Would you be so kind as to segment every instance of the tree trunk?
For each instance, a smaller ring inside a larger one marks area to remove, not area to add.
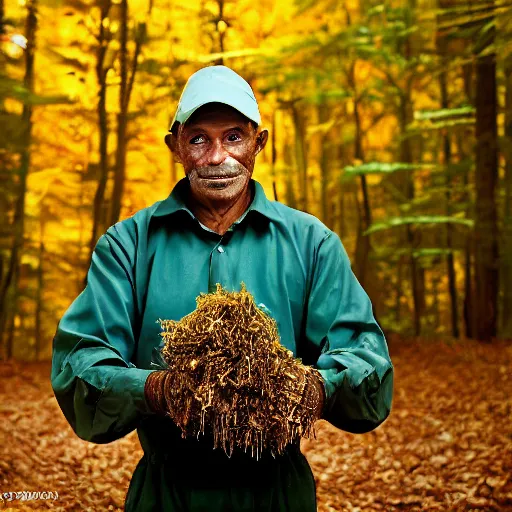
[[[395,289],[395,325],[400,327],[401,317],[401,299],[404,293],[403,281],[403,274],[404,260],[403,256],[400,256],[397,262],[396,270],[397,274],[397,277]]]
[[[25,202],[27,186],[27,180],[30,164],[30,149],[32,129],[32,104],[24,104],[22,114],[23,133],[21,142],[22,148],[20,156],[19,181],[18,196],[16,201],[13,221],[14,231],[13,241],[5,278],[0,291],[0,336],[5,339],[7,322],[8,318],[14,319],[17,309],[19,270],[23,248],[25,212]],[[27,14],[25,26],[25,36],[27,40],[27,47],[25,51],[25,66],[24,85],[27,90],[34,91],[34,65],[35,43],[37,24],[37,11],[36,0],[28,0],[27,7]],[[12,354],[13,328],[9,328],[6,343],[6,351],[9,358]]]
[[[417,264],[417,260],[412,253],[416,246],[415,234],[411,225],[406,226],[406,237],[408,246],[411,250],[410,262],[411,272],[411,284],[413,296],[414,310],[414,331],[416,336],[421,335],[421,321],[423,314],[425,301],[424,296],[424,276]],[[400,147],[400,161],[406,163],[413,163],[413,155],[410,137],[405,137],[407,126],[412,120],[412,109],[410,91],[408,86],[400,98],[399,121],[401,138]],[[412,201],[415,195],[413,178],[410,171],[404,171],[405,183],[405,193],[408,200]]]
[[[5,35],[6,32],[5,27],[5,15],[4,0],[0,0],[0,41],[2,38],[1,36]],[[5,64],[4,57],[1,52],[0,54],[0,73],[1,75],[4,70],[4,66]],[[0,96],[0,112],[3,111],[3,100]]]
[[[495,198],[498,173],[497,142],[497,109],[496,68],[495,55],[477,56],[476,71],[476,89],[475,93],[476,113],[476,174],[475,185],[476,189],[475,248],[475,267],[477,331],[475,336],[480,340],[491,340],[497,334],[498,263],[497,211]]]
[[[410,71],[404,73],[405,82],[399,92],[399,101],[398,118],[400,130],[400,162],[413,163],[413,140],[407,133],[407,126],[413,121],[413,109],[412,98],[413,76]],[[410,273],[414,307],[414,331],[417,336],[421,334],[421,324],[425,306],[425,290],[424,273],[413,253],[417,244],[416,233],[412,225],[406,225],[405,234],[407,244],[411,251],[410,260]],[[411,62],[417,54],[420,46],[422,36],[418,31],[412,30],[404,40],[397,40],[397,49],[402,54],[406,61]],[[414,199],[415,193],[413,176],[411,171],[405,171],[397,176],[405,178],[405,195],[409,203]],[[407,4],[405,11],[408,28],[414,27],[416,23],[416,0],[410,0]]]
[[[294,176],[297,174],[293,172],[293,164],[292,147],[289,143],[284,146],[283,156],[285,167],[286,199],[286,203],[289,207],[293,208],[297,208],[297,202],[294,183]]]
[[[4,4],[4,0],[0,0],[0,41],[5,32],[5,25],[4,18],[5,20]],[[0,51],[0,78],[4,73],[5,63],[3,54]],[[0,113],[5,112],[4,99],[1,95],[0,98]],[[2,282],[2,273],[0,268],[0,283]],[[0,267],[3,263],[1,255],[0,257]],[[0,162],[1,164],[1,159]]]
[[[295,103],[291,103],[292,116],[295,130],[295,142],[296,160],[300,178],[301,178],[302,211],[308,212],[308,188],[307,157],[305,139],[305,131],[302,118]]]
[[[44,219],[45,211],[42,204],[40,214],[40,229],[39,238],[38,261],[37,278],[36,301],[35,324],[35,360],[38,361],[40,356],[41,348],[41,344],[43,337],[42,321],[44,306],[43,298],[44,282],[44,258],[45,254],[44,237]]]
[[[431,280],[432,284],[432,290],[433,302],[432,306],[434,319],[434,328],[438,328],[441,324],[442,319],[440,312],[440,306],[439,291],[441,279],[439,278],[437,273],[432,272],[433,275]]]
[[[453,245],[452,241],[453,231],[453,226],[448,222],[445,229],[446,241],[446,247],[449,251],[446,259],[448,279],[448,290],[450,299],[451,313],[451,328],[452,334],[455,338],[459,338],[458,310],[458,306],[456,282],[456,276],[454,264]],[[443,70],[439,76],[439,81],[441,97],[441,109],[448,109],[450,105],[448,94],[447,73],[445,70],[449,68],[449,60],[453,52],[446,35],[438,30],[436,36],[437,50],[441,57],[441,67]],[[443,141],[443,145],[445,172],[445,184],[446,190],[445,197],[446,201],[445,210],[446,215],[450,217],[451,211],[451,182],[449,166],[452,162],[451,139],[448,130],[442,135]],[[454,0],[439,0],[439,7],[443,9],[449,9],[455,7]]]
[[[0,0],[0,35],[2,35],[5,33],[4,24],[4,16],[5,18],[4,11],[4,0]]]
[[[104,25],[104,20],[107,19],[111,4],[110,0],[101,3],[100,25],[98,39],[98,46],[96,60],[96,75],[99,88],[97,109],[98,117],[99,141],[99,173],[98,186],[95,193],[93,212],[93,225],[90,243],[90,257],[92,257],[92,253],[99,237],[105,229],[106,219],[105,193],[108,177],[108,119],[106,107],[106,101],[107,89],[106,78],[108,69],[104,68],[105,55],[107,50],[107,38]]]
[[[128,0],[121,0],[120,7],[120,51],[119,55],[120,69],[119,112],[117,116],[117,137],[116,160],[114,176],[114,183],[112,195],[110,225],[114,224],[119,220],[125,179],[126,165],[126,136],[128,104],[127,100],[128,80],[128,53],[127,49],[128,29]]]
[[[450,251],[447,255],[446,261],[448,277],[448,286],[451,310],[451,326],[452,334],[455,338],[459,338],[457,293],[456,284],[456,276],[455,271],[452,238],[452,224],[446,223],[446,248]],[[451,194],[450,190],[451,184],[449,167],[452,161],[451,143],[451,139],[447,132],[443,136],[444,164],[446,168],[445,172],[446,200],[446,215],[451,216]],[[447,87],[447,77],[446,72],[442,72],[439,77],[441,94],[441,107],[445,109],[449,108],[448,92]],[[443,69],[448,65],[445,60],[442,65]]]
[[[343,240],[349,229],[349,224],[345,218],[345,195],[347,187],[342,180],[338,180],[337,195],[337,226],[339,236]],[[335,127],[336,133],[335,139],[338,143],[335,148],[336,152],[336,160],[338,168],[342,169],[351,162],[347,157],[342,140],[342,132],[339,127]],[[342,117],[346,115],[346,106],[342,105],[341,108],[341,115]]]
[[[512,281],[512,173],[512,57],[509,56],[505,62],[505,79],[506,83],[505,102],[505,171],[504,186],[505,190],[502,245],[500,253],[502,278],[499,280],[502,284],[501,327],[500,331],[501,336],[510,339],[512,338],[512,286],[509,285]]]
[[[344,187],[340,184],[338,194],[338,229],[339,235],[342,239],[346,236],[347,229],[344,216],[345,206],[345,200]]]
[[[475,309],[475,290],[473,265],[474,255],[474,231],[469,231],[466,236],[464,251],[464,296],[463,311],[465,331],[465,336],[470,339],[475,338],[477,317]],[[463,72],[464,88],[466,100],[469,104],[474,105],[473,68],[472,64],[463,65]],[[468,218],[475,218],[473,204],[474,203],[470,189],[470,178],[469,173],[465,172],[463,180],[465,193],[462,199],[469,205],[466,212]],[[463,135],[459,134],[457,138],[458,153],[460,161],[465,161],[468,157],[470,153],[465,146],[465,139]]]
[[[330,179],[329,158],[327,137],[321,132],[320,151],[321,151],[320,160],[321,200],[321,220],[328,226],[330,225],[329,212],[330,212],[329,205],[329,201],[328,188]],[[318,111],[319,123],[322,124],[328,122],[329,116],[329,108],[325,98],[322,98],[318,107]]]
[[[146,41],[147,33],[147,28],[145,22],[138,24],[135,39],[135,48],[130,68],[128,69],[127,33],[128,17],[128,0],[121,0],[121,12],[120,53],[120,79],[119,110],[117,126],[117,136],[116,163],[114,177],[114,184],[112,196],[111,207],[110,225],[116,224],[120,217],[125,180],[126,168],[127,136],[128,114],[130,100],[138,64],[138,60],[143,43]],[[153,4],[150,2],[148,13],[149,14]]]
[[[6,339],[7,349],[6,354],[7,360],[13,358],[14,354],[14,337],[15,325],[16,311],[15,307],[11,307],[7,309],[7,321],[6,323],[7,327],[5,335],[6,335]],[[17,284],[19,279],[19,268],[15,270],[14,281],[16,285],[14,289],[14,294],[17,294]]]
[[[355,273],[363,287],[367,284],[367,275],[368,259],[370,251],[370,236],[362,234],[371,226],[372,220],[366,176],[361,173],[360,178],[361,189],[363,201],[362,208],[360,211],[356,243],[355,258]],[[356,131],[355,136],[355,150],[354,155],[356,159],[362,162],[365,160],[362,143],[362,133],[359,109],[359,101],[357,97],[357,91],[354,91],[354,118]],[[355,75],[353,81],[355,89]]]
[[[274,109],[273,114],[272,120],[271,137],[271,171],[274,200],[278,201],[277,187],[276,182],[277,177],[276,164],[277,158],[276,135],[276,109]]]
[[[472,267],[472,254],[473,234],[468,231],[465,244],[464,265],[464,294],[463,311],[465,334],[468,338],[472,338],[475,330],[474,297],[474,291]],[[441,68],[446,69],[450,60],[454,57],[463,54],[473,41],[460,36],[456,37],[454,33],[438,30],[436,36],[437,48],[443,59]],[[467,103],[474,105],[473,62],[466,62],[461,68],[464,87],[464,93]],[[455,309],[457,305],[455,294],[455,273],[449,258],[447,259],[450,296],[452,307],[452,333],[455,333],[456,326],[458,331],[457,313]],[[453,10],[459,3],[455,0],[438,0],[438,7],[446,10],[439,17],[439,22],[456,22],[457,16]],[[457,137],[458,157],[460,162],[464,162],[468,154],[459,132]],[[442,108],[448,108],[445,72],[440,77],[441,84]],[[461,200],[469,204],[473,203],[469,189],[469,176],[466,172],[463,179],[466,192]],[[452,225],[447,224],[447,247],[451,248]],[[448,136],[445,136],[445,158],[451,155]],[[448,215],[451,202],[449,187],[446,195],[447,203],[447,213]],[[472,218],[474,214],[470,205],[466,213],[468,218]],[[446,184],[449,185],[448,177]]]
[[[474,295],[473,268],[472,259],[473,261],[473,234],[471,231],[467,233],[464,248],[464,295],[463,308],[464,330],[465,336],[471,339],[475,336],[476,328],[476,317],[474,309]],[[457,151],[460,161],[465,161],[468,155],[464,143],[465,139],[464,135],[457,135]],[[463,178],[464,188],[466,192],[462,198],[468,204],[472,202],[471,194],[469,190],[470,185],[469,174],[465,173]],[[468,207],[466,214],[468,218],[475,217],[471,207]]]
[[[226,27],[225,23],[224,18],[224,0],[217,0],[218,12],[219,12],[217,21],[215,19],[215,31],[218,41],[218,45],[216,49],[214,44],[212,50],[221,53],[221,56],[214,61],[215,65],[224,65],[224,59],[222,55],[225,50],[224,40]],[[224,22],[222,25],[221,21]]]

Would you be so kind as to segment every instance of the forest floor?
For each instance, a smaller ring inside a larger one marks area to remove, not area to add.
[[[385,423],[369,434],[355,435],[340,431],[325,422],[318,423],[317,440],[305,441],[303,447],[316,477],[320,512],[343,511],[491,511],[512,510],[512,343],[480,344],[470,341],[452,343],[428,340],[415,341],[391,339],[390,348],[396,376],[392,413]],[[11,491],[57,491],[59,497],[54,500],[20,501],[0,499],[0,510],[121,511],[130,479],[142,452],[135,433],[108,445],[96,445],[82,441],[75,435],[61,413],[49,383],[49,363],[25,364],[13,362],[0,364],[0,496]]]

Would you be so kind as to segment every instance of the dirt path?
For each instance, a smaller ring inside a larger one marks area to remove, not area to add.
[[[468,510],[501,511],[512,510],[512,344],[499,343],[485,345],[469,342],[452,344],[424,340],[420,342],[393,341],[390,348],[396,371],[395,397],[391,417],[373,433],[354,435],[342,432],[323,422],[319,423],[317,440],[304,442],[304,448],[317,479],[319,511],[457,511]],[[95,445],[81,441],[72,431],[58,407],[49,383],[49,364],[0,364],[0,495],[10,491],[57,491],[58,499],[27,502],[0,500],[0,510],[34,510],[85,511],[121,510],[132,473],[142,453],[135,433],[109,445]]]

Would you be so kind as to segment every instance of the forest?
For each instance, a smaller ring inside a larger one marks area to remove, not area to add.
[[[52,342],[60,317],[86,286],[86,276],[98,238],[112,225],[167,197],[185,173],[163,141],[189,75],[206,65],[225,64],[248,80],[256,95],[269,142],[256,161],[254,176],[270,199],[314,215],[340,236],[351,260],[353,271],[370,297],[377,320],[386,334],[396,377],[391,416],[374,431],[364,435],[348,434],[321,420],[316,439],[304,441],[303,449],[315,475],[319,512],[512,510],[512,473],[510,423],[512,405],[512,25],[512,0],[197,0],[0,0],[0,440],[0,510],[122,510],[125,493],[142,451],[134,432],[111,444],[100,446],[80,440],[62,415],[50,384]],[[16,490],[58,493],[58,499],[33,503],[8,500]]]
[[[180,0],[109,0],[97,1],[57,0],[0,1],[0,194],[0,324],[2,358],[49,359],[56,322],[83,287],[92,251],[98,238],[110,225],[167,196],[184,173],[163,142],[184,84],[192,72],[209,64],[227,64],[246,78],[254,89],[271,140],[257,162],[254,177],[263,185],[268,197],[313,214],[339,234],[351,258],[354,272],[372,299],[377,318],[385,330],[408,336],[442,336],[483,340],[512,337],[512,257],[512,87],[511,4],[506,1],[417,0],[377,1],[284,0],[278,3],[213,0],[191,4]]]

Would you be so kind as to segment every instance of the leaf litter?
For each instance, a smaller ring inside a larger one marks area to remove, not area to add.
[[[323,421],[316,423],[317,440],[303,440],[303,449],[312,467],[317,484],[318,508],[319,512],[428,511],[512,511],[512,344],[498,341],[490,345],[473,341],[413,340],[390,338],[390,352],[395,368],[395,392],[391,416],[371,433],[355,435],[341,431]],[[57,491],[60,497],[56,500],[18,501],[0,501],[0,510],[121,511],[129,482],[142,451],[135,432],[113,443],[97,445],[80,440],[65,420],[53,395],[49,379],[50,363],[25,363],[13,361],[0,363],[0,494],[12,491]]]

